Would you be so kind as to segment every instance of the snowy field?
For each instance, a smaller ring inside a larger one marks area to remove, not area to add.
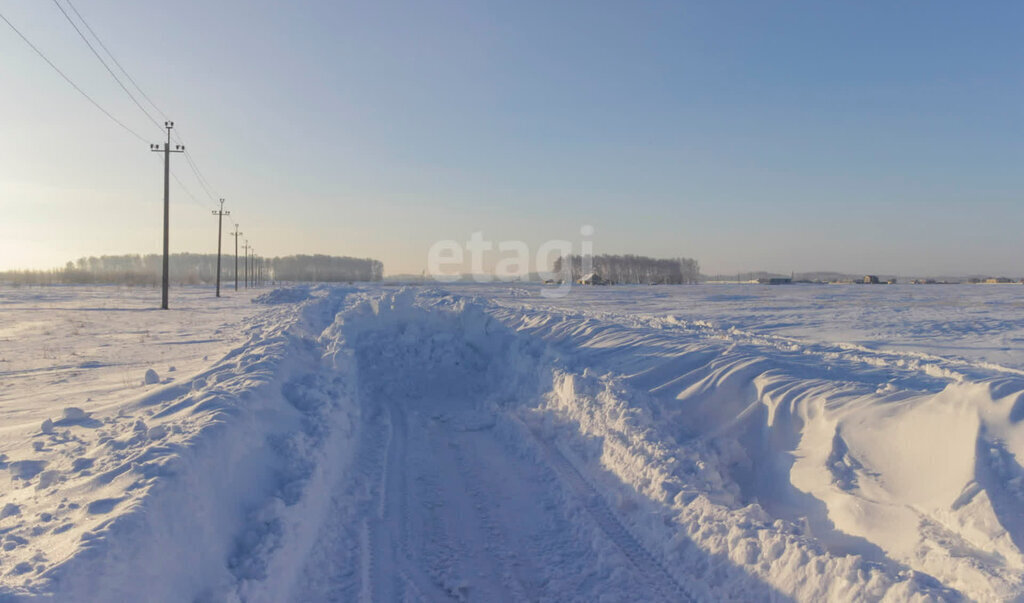
[[[0,288],[0,601],[346,601],[1023,600],[1024,577],[1024,286],[706,286],[574,288],[566,299],[541,298],[539,286],[374,287],[300,287],[213,298],[210,288],[175,289],[168,313],[157,310],[159,290],[109,287]]]

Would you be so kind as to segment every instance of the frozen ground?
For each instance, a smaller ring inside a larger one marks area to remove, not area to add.
[[[1024,600],[1024,288],[1012,286],[709,286],[574,289],[565,300],[539,297],[540,287],[302,287],[266,293],[252,305],[244,294],[213,301],[207,289],[180,290],[172,312],[153,311],[154,291],[110,288],[0,289],[0,599],[245,601],[380,600],[996,600]]]

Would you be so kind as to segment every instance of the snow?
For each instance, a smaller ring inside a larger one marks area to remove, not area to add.
[[[545,298],[539,285],[299,287],[214,298],[208,288],[178,289],[170,312],[153,311],[153,290],[90,286],[0,290],[0,600],[606,600],[1010,600],[1024,597],[1024,312],[1017,286],[681,286],[573,288],[567,298]]]
[[[153,369],[147,369],[147,370],[143,378],[143,385],[153,385],[159,383],[160,378],[157,372]]]

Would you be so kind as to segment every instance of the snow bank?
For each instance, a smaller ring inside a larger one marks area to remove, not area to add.
[[[799,350],[781,354],[776,341],[742,344],[730,338],[674,336],[661,331],[596,322],[584,315],[501,311],[497,312],[509,326],[560,347],[570,346],[569,365],[586,367],[560,373],[543,409],[564,419],[557,436],[615,498],[642,496],[637,531],[648,535],[647,545],[678,561],[673,567],[690,567],[686,547],[694,546],[798,599],[906,598],[917,592],[999,601],[1024,595],[1021,469],[1024,380],[998,374],[973,382],[952,371],[913,375],[914,368],[880,362],[868,373],[845,357],[824,358]],[[683,545],[653,517],[665,517],[666,508],[691,542]],[[904,388],[902,384],[929,386],[932,391]],[[708,596],[723,596],[709,583]]]
[[[35,491],[58,487],[64,502],[35,522],[11,510],[0,529],[5,542],[21,541],[24,546],[8,548],[1,567],[0,599],[16,600],[40,597],[63,601],[130,600],[222,600],[234,595],[246,579],[265,577],[260,560],[287,543],[286,510],[301,502],[303,493],[316,487],[315,457],[328,446],[328,433],[341,433],[347,423],[343,395],[331,400],[306,398],[296,381],[316,378],[319,361],[315,339],[323,325],[330,324],[348,291],[336,290],[309,299],[299,307],[267,312],[251,323],[248,341],[190,380],[158,389],[101,421],[93,419],[99,438],[91,444],[60,428],[62,423],[88,421],[77,409],[68,409],[43,444],[58,450],[57,460],[47,462],[21,461],[3,464],[24,481],[36,481]],[[12,493],[32,505],[31,490],[22,489]],[[24,561],[18,556],[46,550]]]
[[[2,559],[0,597],[69,600],[281,600],[393,595],[388,569],[423,598],[485,596],[489,585],[524,600],[553,596],[719,600],[1009,600],[1024,597],[1024,378],[1008,370],[930,354],[915,357],[843,344],[815,343],[702,321],[553,306],[516,294],[514,303],[435,289],[323,288],[292,288],[260,297],[267,308],[252,324],[247,342],[189,381],[156,388],[119,416],[72,412],[42,428],[38,441],[62,451],[58,460],[0,458],[19,488],[0,510],[0,538],[14,544]],[[410,488],[409,496],[462,495],[450,513],[467,515],[466,525],[455,528],[468,542],[462,556],[496,550],[494,564],[470,565],[488,579],[460,580],[466,560],[437,554],[417,566],[392,550],[396,543],[427,547],[408,535],[442,512],[425,503],[417,516],[386,495],[393,488]],[[57,488],[67,499],[48,521],[27,518],[36,492]],[[537,529],[521,509],[545,512],[542,546],[521,549],[509,532]],[[401,457],[402,445],[419,446],[451,464],[415,472],[418,459]],[[60,422],[92,425],[101,435],[85,447]],[[407,424],[452,437],[448,447],[402,431]],[[59,561],[32,559],[49,542],[67,547]],[[411,465],[409,477],[395,478],[395,455]]]
[[[309,299],[313,296],[313,287],[310,285],[301,285],[297,286],[278,288],[258,296],[252,300],[255,303],[268,305],[287,304],[299,303]]]

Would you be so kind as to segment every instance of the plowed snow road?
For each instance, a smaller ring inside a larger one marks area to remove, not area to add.
[[[546,442],[520,424],[519,428],[532,437],[540,454],[515,449],[511,438],[503,437],[493,414],[479,403],[485,396],[482,380],[472,376],[473,367],[447,367],[465,373],[455,380],[443,368],[420,376],[417,387],[407,389],[393,379],[394,366],[381,365],[363,356],[360,373],[363,377],[360,440],[353,472],[338,484],[334,508],[306,567],[300,599],[382,601],[423,600],[523,601],[588,599],[603,592],[631,593],[638,601],[687,600],[682,590],[615,518],[607,506],[551,442]]]

